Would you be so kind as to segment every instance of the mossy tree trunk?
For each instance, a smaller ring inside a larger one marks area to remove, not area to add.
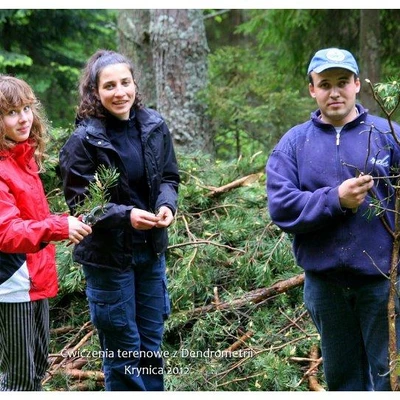
[[[118,15],[118,43],[120,51],[132,59],[137,69],[137,79],[140,92],[143,96],[144,103],[151,108],[157,108],[156,94],[155,75],[153,68],[153,58],[150,40],[150,10],[130,9],[121,9]]]
[[[380,82],[381,68],[381,46],[380,42],[381,38],[380,31],[380,22],[379,17],[380,13],[380,9],[365,9],[360,11],[360,54],[359,58],[360,62],[360,75],[362,84],[366,78],[373,82]],[[369,86],[361,84],[360,101],[368,110],[371,114],[375,114],[379,113],[379,106],[370,95]]]
[[[150,27],[153,59],[155,74],[157,101],[157,108],[166,119],[176,145],[186,152],[199,151],[213,154],[213,143],[209,120],[206,114],[205,104],[198,95],[206,88],[208,76],[208,69],[207,56],[209,51],[207,43],[202,10],[198,9],[192,9],[188,10],[182,9],[173,10],[169,9],[156,9],[150,11]]]

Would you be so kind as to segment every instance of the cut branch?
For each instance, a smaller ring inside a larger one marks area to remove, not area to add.
[[[230,246],[215,242],[207,240],[194,240],[196,241],[191,241],[182,243],[174,244],[176,245],[171,245],[167,248],[170,249],[177,248],[187,246],[208,245],[213,245],[218,247],[222,247],[230,250],[242,253],[245,253],[245,251],[241,249],[235,248]]]
[[[64,374],[73,379],[82,380],[89,379],[97,381],[104,381],[104,373],[100,371],[83,371],[79,369],[66,369],[62,371]]]
[[[248,331],[243,335],[236,341],[230,346],[225,350],[224,349],[223,354],[227,354],[231,353],[235,351],[243,345],[244,345],[247,340],[251,338],[254,334],[254,332],[252,331]]]
[[[43,385],[50,381],[55,374],[62,368],[65,368],[66,364],[71,362],[71,358],[64,355],[69,354],[73,354],[77,352],[77,350],[83,346],[95,332],[91,323],[91,321],[87,321],[79,330],[79,331],[65,347],[61,350],[59,354],[52,355],[48,358],[50,358],[50,364],[47,377],[42,381]],[[80,334],[90,327],[91,330],[87,333],[84,336],[77,344],[73,346],[73,345],[79,338]]]
[[[316,375],[316,371],[319,366],[323,360],[321,356],[320,358],[318,352],[318,348],[315,344],[311,348],[310,353],[308,358],[291,357],[290,360],[292,361],[301,362],[305,361],[309,362],[309,368],[304,374],[300,381],[297,383],[296,387],[300,386],[304,381],[308,379],[310,391],[325,391],[325,389],[319,384],[317,379],[315,375]]]
[[[264,173],[259,172],[261,173],[252,174],[238,179],[230,183],[220,187],[208,187],[211,191],[206,196],[213,197],[239,187],[246,186],[250,185],[251,184],[260,179],[264,174]]]
[[[322,362],[322,357],[318,358],[318,348],[315,344],[311,349],[310,354],[311,361],[310,362],[310,367],[308,371],[307,372],[309,376],[308,381],[309,379],[309,387],[311,391],[325,391],[325,389],[319,383],[316,376],[316,370]]]
[[[179,313],[186,315],[191,318],[197,316],[213,311],[231,309],[236,309],[253,304],[257,304],[269,298],[287,291],[304,283],[304,273],[303,273],[283,281],[279,281],[272,286],[267,288],[257,289],[247,293],[243,297],[230,301],[218,303],[218,306],[211,304]]]
[[[75,329],[74,328],[73,326],[66,326],[62,327],[56,328],[50,330],[50,334],[55,336],[62,335],[71,331]]]

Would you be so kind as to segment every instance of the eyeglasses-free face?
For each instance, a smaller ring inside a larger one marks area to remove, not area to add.
[[[130,110],[135,100],[136,93],[134,80],[127,64],[119,63],[121,64],[113,64],[106,67],[102,70],[99,76],[98,92],[102,105],[114,116],[118,119],[125,120],[129,118]]]
[[[5,128],[5,136],[9,139],[15,142],[22,142],[28,139],[29,137],[33,121],[33,114],[30,105],[25,105],[19,108],[15,108],[10,110],[3,116],[3,120]]]

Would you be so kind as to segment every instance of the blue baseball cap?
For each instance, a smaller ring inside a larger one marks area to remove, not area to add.
[[[359,71],[357,63],[354,57],[349,51],[341,49],[335,48],[328,48],[317,51],[311,60],[309,65],[307,74],[313,71],[316,73],[320,73],[326,69],[335,68],[339,68],[346,69],[358,75],[359,75]]]

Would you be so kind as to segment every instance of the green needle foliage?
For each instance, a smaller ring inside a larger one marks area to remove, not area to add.
[[[85,198],[84,202],[77,208],[76,213],[77,215],[82,214],[87,214],[95,208],[100,206],[102,210],[109,201],[110,197],[109,190],[118,184],[119,175],[120,175],[116,168],[108,168],[101,164],[94,175],[94,180],[89,183],[88,189],[88,193]]]
[[[179,190],[179,207],[175,220],[169,229],[170,244],[167,253],[167,274],[172,314],[167,318],[162,348],[165,364],[166,390],[173,391],[308,391],[307,380],[301,380],[309,365],[290,360],[293,357],[308,357],[311,346],[318,343],[319,338],[303,304],[301,285],[256,304],[244,301],[241,305],[195,313],[200,307],[243,299],[250,291],[270,287],[275,283],[296,276],[302,272],[293,259],[290,238],[271,223],[267,210],[264,173],[265,157],[261,152],[251,157],[242,157],[233,161],[214,161],[202,154],[178,155],[182,183]],[[61,293],[52,309],[58,311],[68,298],[72,298],[70,314],[77,331],[89,318],[87,302],[84,296],[84,281],[80,267],[71,261],[70,248],[59,245],[58,254]],[[250,175],[258,176],[251,183],[216,194],[215,189]],[[69,308],[63,305],[63,317],[59,322],[54,310],[53,325],[65,324],[65,314]],[[235,352],[231,356],[225,351],[247,334]],[[62,347],[61,337],[54,337],[51,342],[55,349]],[[94,180],[95,192],[112,180],[102,180],[101,187]],[[97,335],[91,338],[90,346],[98,348]],[[49,390],[59,390],[58,386]]]
[[[302,273],[293,260],[290,239],[271,223],[267,211],[265,195],[265,178],[263,174],[250,185],[240,186],[218,195],[212,195],[213,189],[230,183],[244,176],[263,172],[265,160],[261,153],[247,159],[241,158],[232,162],[212,162],[203,155],[180,156],[182,182],[180,186],[179,211],[174,224],[170,228],[170,247],[168,253],[168,274],[172,313],[166,324],[165,337],[163,348],[166,353],[166,382],[168,390],[208,391],[213,390],[243,390],[248,391],[307,390],[307,385],[301,382],[302,374],[301,367],[290,361],[291,356],[306,356],[312,343],[318,343],[318,337],[304,309],[301,287],[257,305],[248,303],[243,307],[234,307],[192,315],[191,311],[216,302],[216,296],[221,303],[243,298],[250,291],[271,286],[275,282]],[[223,350],[227,349],[248,331],[253,335],[238,348],[243,351],[236,357],[223,356]],[[298,327],[289,321],[298,319]]]

